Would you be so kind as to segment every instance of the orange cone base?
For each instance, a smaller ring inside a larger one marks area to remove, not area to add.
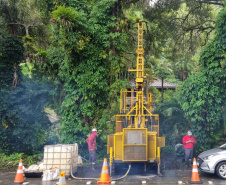
[[[200,181],[187,181],[191,184],[202,184],[204,182]]]
[[[23,175],[24,174],[17,174],[14,182],[16,184],[22,184],[24,182]]]
[[[112,180],[107,180],[109,181],[98,181],[97,184],[107,184],[111,183]]]

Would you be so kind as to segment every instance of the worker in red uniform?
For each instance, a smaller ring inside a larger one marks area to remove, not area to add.
[[[98,129],[94,128],[93,127],[91,135],[86,139],[87,143],[88,143],[89,155],[89,162],[92,166],[93,171],[95,169],[96,153],[96,148],[97,150],[96,142],[97,130]]]
[[[192,135],[192,133],[190,130],[186,133],[188,133],[188,135],[186,135],[183,137],[183,141],[185,152],[185,162],[187,166],[190,166],[191,164],[191,160],[193,156],[193,152],[194,144],[196,144],[196,140],[195,139]]]

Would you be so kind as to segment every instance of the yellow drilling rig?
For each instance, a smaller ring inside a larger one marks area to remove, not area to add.
[[[138,23],[138,47],[136,51],[137,55],[137,62],[136,69],[131,69],[128,71],[136,72],[136,87],[129,90],[121,90],[120,95],[120,114],[116,114],[116,130],[114,134],[108,135],[107,148],[107,153],[110,154],[110,168],[115,165],[128,164],[139,163],[144,164],[144,170],[146,170],[147,165],[155,163],[158,167],[157,169],[157,173],[160,174],[160,148],[165,146],[165,137],[159,137],[159,114],[153,114],[154,107],[153,109],[152,95],[149,90],[148,74],[144,75],[144,63],[143,32],[143,24],[141,20]]]

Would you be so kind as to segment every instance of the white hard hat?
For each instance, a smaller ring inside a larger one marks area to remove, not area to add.
[[[97,132],[97,130],[98,129],[94,128],[93,127],[92,132]]]

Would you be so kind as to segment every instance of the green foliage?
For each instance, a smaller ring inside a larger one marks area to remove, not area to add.
[[[24,76],[29,76],[27,77],[32,78],[33,72],[32,72],[34,68],[34,64],[29,62],[25,62],[27,63],[21,63],[20,65],[21,71]]]
[[[22,153],[15,153],[10,155],[6,155],[1,153],[0,156],[1,162],[0,167],[1,169],[5,169],[10,170],[10,169],[15,167],[18,166],[20,160],[24,154]]]
[[[113,114],[118,101],[118,97],[121,87],[125,85],[125,80],[118,79],[118,74],[124,66],[121,61],[123,58],[119,56],[121,52],[125,51],[127,44],[127,34],[116,30],[116,21],[120,22],[120,18],[116,19],[112,14],[112,10],[115,5],[116,0],[102,0],[93,4],[88,2],[74,1],[69,1],[64,4],[58,2],[55,4],[56,10],[52,11],[52,16],[57,22],[51,25],[51,35],[50,39],[51,45],[44,53],[41,63],[36,63],[35,68],[42,72],[46,76],[53,81],[57,88],[60,98],[58,112],[61,117],[61,122],[60,137],[62,143],[78,143],[81,152],[87,151],[87,145],[85,139],[90,135],[90,128],[94,127],[98,127],[98,134],[97,138],[98,146],[98,150],[104,150],[106,146],[106,138],[107,130],[113,126],[105,123]],[[40,58],[41,53],[39,51],[36,58]],[[81,9],[80,6],[85,7]]]
[[[225,7],[219,14],[216,24],[216,33],[214,38],[207,46],[203,48],[202,53],[199,60],[200,66],[200,71],[187,79],[181,88],[181,103],[182,107],[186,114],[188,118],[195,136],[197,138],[199,151],[211,147],[211,145],[219,145],[219,134],[224,134],[224,129],[226,128],[222,129],[223,123],[223,111],[222,107],[225,106],[224,103],[226,97],[225,92],[226,72],[225,68],[221,66],[221,62],[226,60],[225,56],[223,55],[226,49],[226,31],[225,33],[226,25],[226,11]]]
[[[131,0],[126,1],[108,0],[52,0],[28,1],[21,0],[17,1],[0,1],[0,32],[5,34],[0,36],[0,121],[1,147],[4,153],[19,152],[33,154],[36,150],[41,150],[44,144],[56,144],[60,137],[61,143],[78,143],[80,152],[87,156],[87,145],[85,140],[88,136],[92,127],[98,127],[97,143],[100,157],[106,155],[106,149],[107,134],[114,132],[115,115],[118,111],[120,89],[128,88],[128,68],[133,68],[136,61],[136,54],[137,20],[144,19],[144,43],[147,72],[151,77],[153,72],[161,78],[172,78],[172,70],[177,78],[183,80],[197,69],[194,52],[211,37],[210,33],[214,26],[214,7],[205,3],[199,3],[194,0],[184,2],[176,0],[165,1],[159,0],[156,6],[149,6],[147,1]],[[216,26],[216,36],[210,44],[203,50],[200,62],[200,72],[185,82],[181,89],[183,108],[192,126],[196,125],[198,139],[207,137],[207,133],[211,134],[211,142],[220,140],[220,135],[212,137],[222,123],[222,115],[225,110],[223,92],[225,80],[224,72],[225,68],[225,37],[224,32],[225,16],[222,12]],[[170,91],[165,91],[165,104],[160,104],[160,93],[155,89],[157,110],[160,114],[160,121],[163,125],[162,134],[167,137],[167,144],[170,146],[179,142],[181,136],[190,125],[184,118],[184,113],[178,104],[178,100],[175,94]],[[44,110],[46,106],[51,106],[60,116],[60,132],[56,131],[55,126],[50,123]],[[16,87],[12,87],[13,75],[15,71],[18,75],[19,83]],[[8,34],[23,36],[23,44],[13,36],[4,36]],[[32,163],[33,158],[28,156],[27,163]],[[46,79],[55,86],[48,84]]]
[[[65,1],[57,0],[42,0],[38,1],[39,8],[45,11],[46,14],[48,14],[48,12],[54,11],[56,7],[57,6],[74,7],[88,11],[89,11],[90,7],[92,7],[94,4],[93,0],[63,0]]]
[[[0,159],[1,161],[0,166],[1,170],[11,171],[15,171],[18,167],[21,158],[22,160],[23,158],[23,166],[28,167],[33,164],[38,164],[36,163],[42,159],[42,154],[40,154],[40,153],[29,156],[28,156],[23,153],[14,153],[10,155],[6,155],[2,153],[0,155]]]
[[[37,164],[39,162],[43,160],[43,153],[36,153],[34,154],[29,156],[25,155],[24,154],[22,160],[23,158],[23,165],[28,168],[29,166],[33,164]]]
[[[157,72],[156,73],[157,77],[161,78],[162,79],[163,79],[167,78],[170,74],[170,70],[164,67],[159,67]]]
[[[145,33],[145,52],[152,52],[145,55],[149,55],[157,61],[166,58],[168,64],[172,64],[170,68],[174,73],[175,77],[183,81],[189,76],[198,70],[198,61],[196,56],[198,55],[201,49],[213,36],[217,12],[224,6],[222,0],[215,2],[202,1],[202,3],[196,0],[183,1],[173,0],[156,0],[152,6],[147,6],[146,9],[142,9],[144,18],[148,23],[147,35]],[[154,66],[156,71],[159,66]]]
[[[58,9],[53,11],[52,13],[52,17],[57,20],[58,19],[62,20],[63,18],[66,21],[71,21],[76,20],[77,17],[78,19],[78,12],[77,12],[72,8],[71,7],[65,8],[65,6],[59,6]]]

